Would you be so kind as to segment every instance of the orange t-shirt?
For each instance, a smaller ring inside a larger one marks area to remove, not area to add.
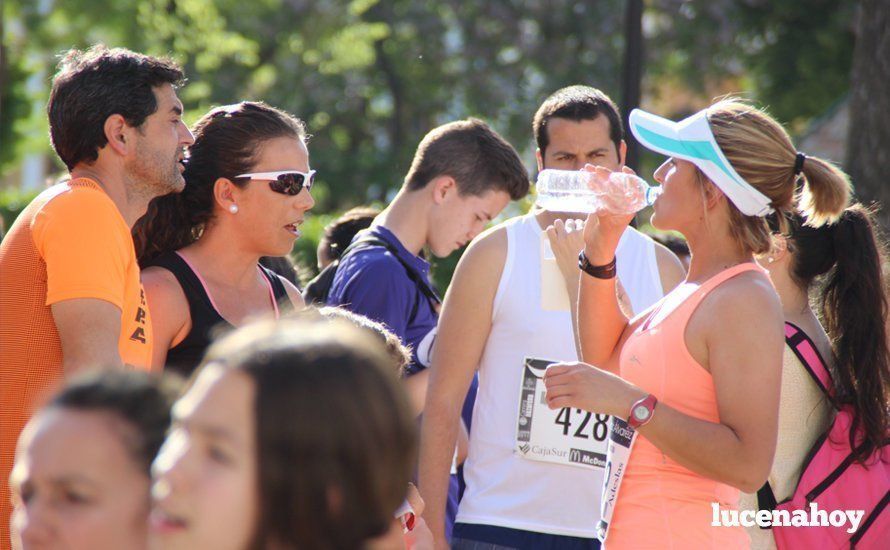
[[[19,216],[0,245],[0,548],[9,548],[9,506],[8,477],[12,467],[17,438],[35,408],[63,379],[61,343],[50,308],[52,304],[69,299],[90,298],[105,300],[121,309],[121,331],[119,339],[119,352],[124,363],[139,368],[149,369],[151,362],[151,324],[139,276],[139,269],[129,227],[114,203],[95,181],[78,179],[56,185],[40,194]]]

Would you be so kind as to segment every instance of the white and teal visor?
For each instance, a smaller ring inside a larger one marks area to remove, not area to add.
[[[675,122],[635,108],[629,115],[629,126],[636,139],[646,148],[671,157],[686,160],[696,165],[714,184],[718,186],[735,206],[744,214],[750,216],[765,216],[774,211],[770,205],[771,199],[760,192],[742,178],[727,160],[715,140],[708,121],[706,109],[679,122]]]

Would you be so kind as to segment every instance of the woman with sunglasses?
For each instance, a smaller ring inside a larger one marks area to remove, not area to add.
[[[166,367],[187,377],[196,368],[217,330],[239,326],[255,316],[279,316],[283,309],[305,305],[296,286],[258,264],[261,256],[286,256],[292,249],[306,212],[315,204],[309,192],[315,173],[310,169],[304,124],[289,114],[262,103],[246,102],[213,109],[198,121],[193,130],[196,138],[184,170],[185,188],[181,193],[157,198],[150,204],[147,214],[135,225],[134,234],[154,335],[152,368]]]

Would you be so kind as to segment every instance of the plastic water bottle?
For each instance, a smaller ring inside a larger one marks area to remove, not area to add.
[[[617,215],[634,213],[654,203],[662,191],[660,187],[653,187],[640,177],[622,172],[608,172],[604,170],[597,172],[546,169],[539,173],[536,185],[537,204],[549,211],[582,213],[603,212]]]

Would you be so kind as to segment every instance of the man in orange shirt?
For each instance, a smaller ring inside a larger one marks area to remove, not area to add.
[[[130,230],[154,197],[183,190],[183,151],[194,139],[182,120],[183,107],[174,90],[183,82],[183,71],[172,61],[99,45],[85,51],[69,50],[58,66],[47,107],[53,147],[70,172],[70,179],[42,192],[18,217],[0,246],[0,549],[10,548],[8,480],[18,435],[40,400],[65,378],[91,368],[149,368],[151,355],[151,325],[139,278],[139,271]]]

